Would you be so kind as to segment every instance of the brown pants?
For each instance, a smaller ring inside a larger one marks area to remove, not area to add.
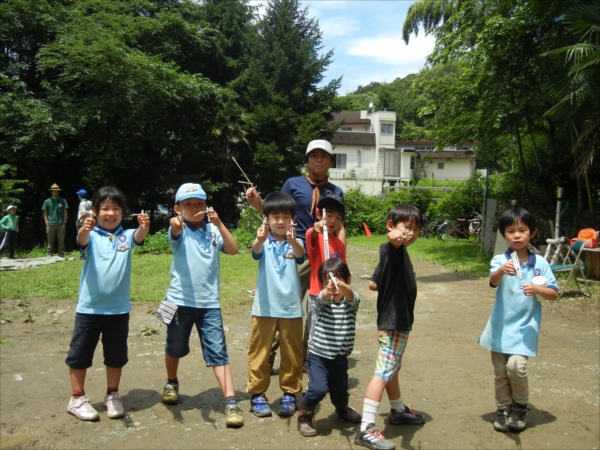
[[[495,393],[496,403],[498,407],[509,405],[515,402],[521,404],[528,404],[528,380],[527,363],[528,357],[520,355],[507,355],[495,352],[491,352],[491,356],[495,377]]]
[[[302,391],[303,360],[302,347],[302,318],[285,319],[277,318],[252,316],[251,330],[248,360],[248,376],[247,393],[252,394],[258,394],[266,392],[270,383],[270,376],[269,357],[275,333],[279,331],[279,339],[281,358],[279,376],[279,383],[281,390],[285,393],[295,394]]]

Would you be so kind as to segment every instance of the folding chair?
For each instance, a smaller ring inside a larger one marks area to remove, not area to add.
[[[579,280],[575,275],[574,279],[579,293],[588,297],[590,297],[590,291],[588,283],[584,273],[585,265],[581,259],[581,254],[582,254],[585,242],[580,240],[571,246],[571,250],[577,255],[573,264],[565,264],[568,259],[568,252],[562,264],[549,265],[551,269],[554,273],[569,272],[565,285],[559,295],[559,299],[563,295],[572,276],[577,269],[579,269],[584,284],[587,290],[587,294],[580,289]]]

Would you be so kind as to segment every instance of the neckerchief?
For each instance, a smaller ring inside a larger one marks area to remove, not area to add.
[[[320,197],[320,193],[319,189],[324,187],[328,184],[328,180],[327,176],[324,180],[317,183],[312,177],[309,172],[305,176],[310,185],[313,187],[312,202],[310,210],[311,215],[315,214],[316,206],[319,201]]]

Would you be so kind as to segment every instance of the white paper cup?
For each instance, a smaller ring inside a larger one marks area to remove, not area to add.
[[[532,278],[531,283],[531,284],[545,288],[547,285],[547,279],[543,276],[536,276]],[[539,295],[535,294],[538,301],[542,302],[543,298]]]

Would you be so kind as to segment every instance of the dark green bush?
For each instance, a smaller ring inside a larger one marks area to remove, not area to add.
[[[169,242],[168,233],[167,229],[157,231],[154,235],[149,235],[145,238],[144,245],[140,247],[136,247],[135,252],[142,254],[148,253],[159,254],[163,253],[167,254],[172,253],[171,247]]]
[[[231,232],[236,241],[240,249],[250,248],[255,239],[257,230],[262,223],[262,218],[256,209],[252,207],[247,207],[241,211],[239,220],[236,229]]]

